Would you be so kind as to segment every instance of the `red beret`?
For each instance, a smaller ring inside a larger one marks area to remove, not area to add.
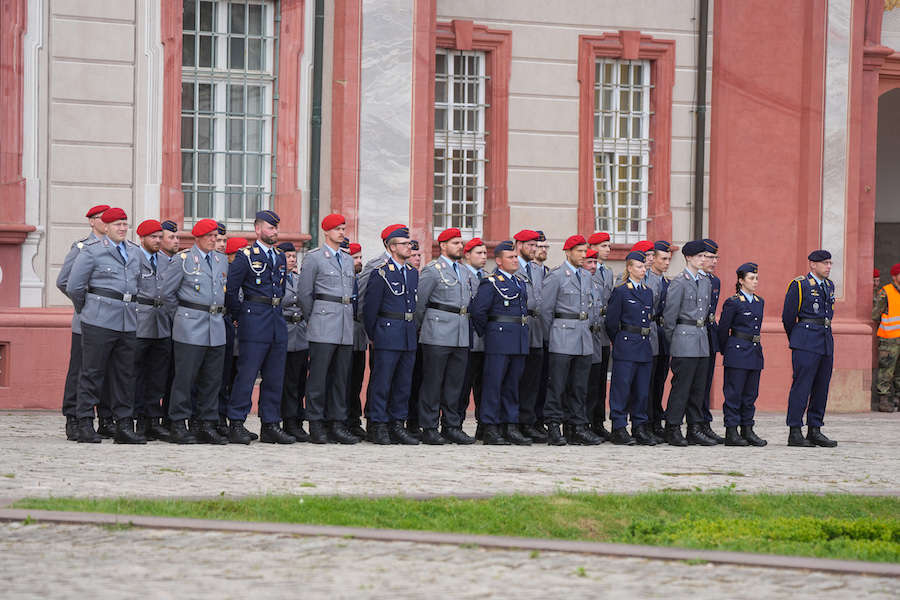
[[[536,231],[530,230],[525,229],[520,231],[514,235],[514,240],[522,242],[533,241],[537,241],[540,236]]]
[[[892,277],[897,276],[900,272],[900,263],[896,263],[898,264],[893,265],[890,271],[890,273]]]
[[[403,224],[391,224],[386,227],[382,230],[381,235],[382,240],[387,240],[389,235],[394,231],[399,228],[403,228],[407,227]]]
[[[440,233],[437,239],[438,242],[445,242],[457,237],[461,237],[461,231],[457,228],[448,228]]]
[[[107,205],[98,205],[93,207],[88,210],[85,216],[89,218],[96,216],[111,208]]]
[[[597,251],[593,249],[588,249],[590,250],[587,250],[585,258],[595,258],[599,255]]]
[[[207,234],[211,232],[216,232],[218,228],[218,224],[214,219],[204,218],[197,222],[194,226],[191,231],[192,236],[199,237]]]
[[[636,243],[632,246],[631,251],[636,251],[645,253],[654,250],[655,243],[647,240],[643,240]]]
[[[103,212],[101,216],[101,220],[105,223],[111,223],[115,221],[122,220],[127,220],[127,216],[124,210],[120,208],[109,208]]]
[[[243,247],[247,246],[248,242],[245,238],[235,237],[227,238],[225,252],[227,254],[232,254],[236,252]]]
[[[158,232],[162,231],[161,223],[157,220],[153,219],[148,219],[139,224],[136,230],[137,235],[142,237]]]
[[[875,268],[873,272],[873,278],[880,278],[880,273],[879,269]]]
[[[563,250],[568,250],[574,247],[579,245],[583,245],[588,244],[583,235],[577,234],[569,237],[564,243]]]
[[[356,243],[350,243],[349,246],[349,254],[352,255],[356,254],[361,252],[362,249],[360,244]]]
[[[603,232],[595,232],[589,237],[588,242],[590,244],[599,244],[611,240],[609,233]]]
[[[476,247],[484,245],[483,241],[477,237],[472,239],[466,244],[464,248],[464,252],[468,253]]]
[[[338,226],[346,223],[345,217],[339,214],[333,213],[323,218],[321,224],[323,231],[329,231],[333,229]]]

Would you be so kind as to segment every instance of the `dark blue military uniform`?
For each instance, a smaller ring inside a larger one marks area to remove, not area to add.
[[[226,296],[226,306],[232,318],[238,322],[237,335],[239,354],[228,410],[229,420],[244,421],[249,413],[252,405],[251,396],[257,373],[262,373],[259,397],[259,418],[265,424],[281,422],[280,411],[286,354],[287,331],[280,304],[285,293],[286,275],[286,262],[283,252],[276,247],[266,248],[260,241],[240,251],[229,267]],[[238,291],[243,292],[243,299],[239,297]]]
[[[387,259],[369,275],[363,300],[363,321],[366,332],[373,345],[373,362],[367,395],[366,411],[369,422],[376,423],[404,421],[408,415],[408,405],[412,382],[412,372],[416,357],[417,335],[414,317],[418,284],[418,272],[409,265],[400,266],[392,259]]]
[[[629,414],[633,429],[647,422],[647,410],[651,367],[653,358],[650,336],[651,332],[650,325],[653,312],[653,291],[642,284],[635,284],[630,280],[615,287],[608,301],[605,326],[612,345],[612,376],[610,388],[610,417],[614,431],[626,427]]]
[[[764,311],[764,300],[755,294],[751,303],[741,291],[725,300],[722,310],[717,335],[718,346],[724,357],[724,422],[726,427],[750,426],[754,425],[755,403],[758,393],[760,374],[764,364],[763,353],[760,338],[760,332]]]
[[[709,311],[707,331],[710,351],[704,394],[704,403],[702,409],[702,414],[703,418],[707,423],[711,423],[713,419],[710,410],[712,384],[717,353],[720,351],[718,333],[718,325],[715,318],[720,297],[721,287],[720,279],[712,273],[708,273],[711,285],[710,307]]]
[[[527,304],[527,291],[524,283],[497,268],[493,274],[481,280],[471,308],[471,322],[476,333],[484,338],[484,362],[482,396],[479,421],[486,425],[513,424],[518,423],[518,395],[519,383],[530,343]]]
[[[651,282],[651,290],[653,278],[659,277],[658,290],[654,291],[655,299],[658,295],[652,319],[656,326],[656,331],[658,347],[658,353],[654,355],[651,370],[650,388],[647,413],[648,418],[656,433],[662,434],[662,423],[665,418],[663,403],[664,390],[670,363],[669,344],[664,332],[664,313],[670,281],[663,275],[658,276],[652,273],[648,273],[647,280]],[[670,247],[667,242],[665,246],[657,246],[658,249]]]
[[[807,413],[807,424],[811,427],[822,427],[833,364],[834,344],[831,327],[834,299],[834,284],[828,278],[820,283],[810,273],[805,276],[795,278],[788,286],[782,314],[782,321],[792,349],[793,378],[788,401],[787,426],[800,428],[803,424],[803,414]]]

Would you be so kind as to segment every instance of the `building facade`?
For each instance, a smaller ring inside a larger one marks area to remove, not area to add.
[[[379,232],[387,223],[406,222],[431,253],[437,231],[453,225],[492,244],[525,227],[544,230],[552,244],[550,263],[561,260],[561,241],[575,232],[610,231],[618,261],[636,240],[712,237],[721,245],[720,275],[727,294],[735,266],[750,260],[761,264],[761,294],[769,300],[763,331],[767,362],[758,406],[784,410],[791,373],[787,342],[779,321],[781,299],[788,280],[805,272],[807,251],[823,246],[834,254],[836,359],[830,409],[867,410],[872,369],[871,270],[900,261],[900,134],[900,12],[891,0],[726,1],[478,0],[1,0],[0,77],[3,102],[0,106],[0,407],[58,407],[68,356],[70,305],[53,283],[71,242],[87,235],[84,211],[95,203],[122,206],[135,224],[145,218],[174,219],[186,233],[198,218],[212,217],[227,224],[230,235],[252,235],[252,215],[260,208],[273,208],[282,218],[282,239],[318,244],[318,219],[329,212],[342,212],[367,258],[381,252]]]

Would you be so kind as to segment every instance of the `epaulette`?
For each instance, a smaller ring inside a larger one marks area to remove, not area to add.
[[[495,280],[494,276],[492,275],[487,278],[487,280],[490,282],[494,282]]]
[[[627,289],[632,289],[634,288],[633,284],[629,281],[630,282],[626,282]]]
[[[315,248],[311,249],[305,254],[312,254],[321,250],[321,247],[317,247]]]
[[[279,248],[276,245],[273,249],[277,255],[284,252]]]
[[[763,299],[759,296],[755,294],[754,295],[754,299],[758,301],[762,301]]]
[[[130,240],[126,240],[126,244],[128,244],[135,247],[138,247],[138,244]]]
[[[188,252],[189,251],[182,251],[180,254],[181,259],[184,260],[186,259]]]
[[[803,276],[799,276],[794,278],[794,281],[802,281],[807,277]]]
[[[739,302],[746,302],[746,298],[740,293],[735,293],[731,298]]]
[[[250,249],[245,247],[242,251],[243,251],[244,255],[248,257],[250,256]]]
[[[626,280],[621,280],[614,282],[614,287],[619,287],[625,284],[626,282]]]
[[[97,239],[89,241],[86,239],[83,243],[83,247],[89,247],[98,244],[101,240]]]
[[[432,266],[434,266],[439,269],[441,268],[440,261],[439,263],[438,259],[434,259],[427,263],[426,268]]]

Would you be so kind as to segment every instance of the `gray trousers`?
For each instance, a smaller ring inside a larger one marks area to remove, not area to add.
[[[76,410],[77,418],[94,418],[94,407],[99,405],[106,385],[108,393],[112,415],[116,419],[133,418],[134,390],[133,373],[136,342],[135,332],[121,332],[82,323],[82,361],[79,377]]]
[[[174,374],[169,399],[168,416],[171,421],[182,421],[193,417],[205,421],[218,421],[218,395],[222,380],[222,371],[224,366],[225,344],[213,347],[188,344],[175,341],[174,346]],[[196,412],[193,411],[191,393],[195,387]]]
[[[468,348],[422,344],[422,383],[419,396],[418,415],[419,426],[426,429],[438,427],[439,413],[443,414],[440,420],[444,427],[456,428],[461,427],[464,416],[459,413],[459,400],[465,380]]]

